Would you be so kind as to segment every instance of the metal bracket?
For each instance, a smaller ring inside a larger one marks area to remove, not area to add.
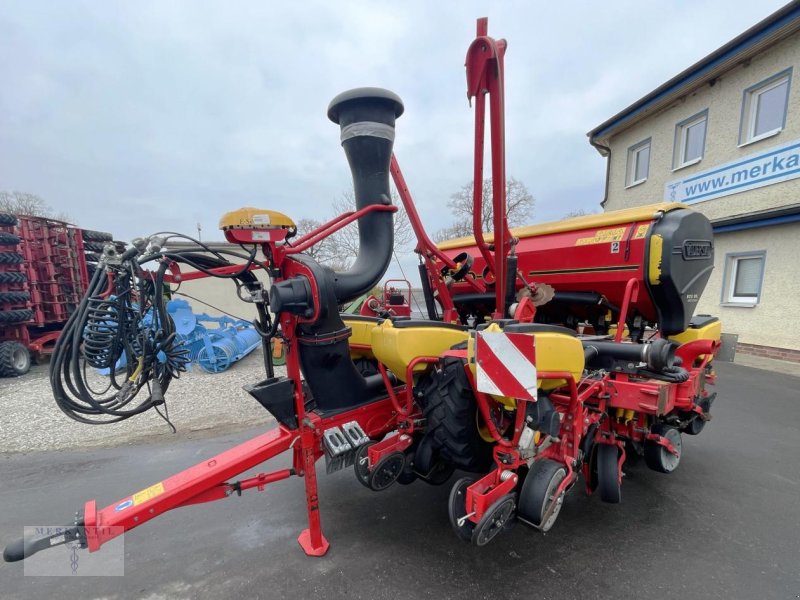
[[[371,440],[356,421],[344,423],[341,427],[331,427],[323,432],[323,441],[326,463],[326,473],[331,473],[353,465],[356,450]]]

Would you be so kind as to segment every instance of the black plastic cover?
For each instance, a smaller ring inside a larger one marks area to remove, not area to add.
[[[651,236],[660,235],[663,241],[660,262],[660,274],[658,283],[651,285],[650,278],[658,274],[650,272],[652,240],[648,244],[645,259],[646,275],[645,280],[648,291],[656,308],[659,328],[664,335],[677,334],[687,329],[698,301],[707,283],[713,269],[714,261],[713,233],[711,223],[702,213],[686,210],[675,210],[667,213],[652,226]]]

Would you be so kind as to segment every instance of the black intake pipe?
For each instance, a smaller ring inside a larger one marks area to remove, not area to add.
[[[378,88],[358,88],[338,95],[331,102],[328,109],[328,118],[340,126],[342,144],[351,169],[357,211],[373,204],[391,205],[389,170],[395,132],[395,120],[403,113],[404,107],[399,97],[390,91]],[[335,274],[335,291],[339,303],[350,301],[367,292],[374,287],[387,270],[393,251],[393,213],[377,211],[361,217],[358,222],[359,236],[359,251],[356,261],[348,271]]]
[[[348,271],[336,272],[319,264],[308,256],[299,255],[290,259],[303,263],[312,272],[319,291],[319,317],[314,323],[302,324],[298,329],[299,352],[302,370],[318,409],[322,412],[339,411],[368,401],[385,392],[381,376],[364,377],[356,368],[351,358],[348,339],[352,333],[339,316],[338,306],[374,288],[388,267],[393,249],[393,212],[376,211],[358,219],[359,249],[356,261]],[[361,88],[346,92],[334,98],[328,109],[329,118],[340,125],[342,144],[352,172],[357,210],[375,204],[391,205],[389,181],[395,119],[403,113],[403,105],[399,97],[389,91],[376,88]],[[270,294],[270,303],[276,312],[283,310],[308,317],[314,311],[309,287],[302,277],[274,284]]]

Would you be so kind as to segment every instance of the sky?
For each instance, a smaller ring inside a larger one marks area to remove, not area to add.
[[[395,151],[426,228],[431,232],[451,224],[446,200],[472,177],[473,115],[466,98],[464,55],[475,34],[475,18],[488,15],[490,36],[506,39],[506,173],[522,181],[537,200],[531,223],[558,219],[575,210],[598,211],[604,188],[605,160],[589,144],[585,133],[785,4],[774,0],[735,0],[564,2],[387,1],[291,2],[113,1],[69,2],[0,0],[0,188],[37,194],[81,227],[109,231],[123,241],[164,229],[196,235],[199,222],[204,240],[223,239],[216,226],[222,213],[245,205],[272,208],[295,218],[329,218],[332,200],[351,187],[350,173],[339,143],[338,127],[326,119],[327,102],[343,90],[367,85],[389,88],[402,97],[406,111],[397,123]],[[409,277],[416,259],[407,253],[400,260]],[[394,262],[387,275],[400,275]]]

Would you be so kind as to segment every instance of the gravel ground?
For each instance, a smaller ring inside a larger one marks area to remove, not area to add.
[[[0,378],[0,453],[20,453],[91,447],[128,445],[152,436],[167,438],[173,435],[168,425],[155,411],[151,410],[118,423],[96,426],[80,423],[72,420],[56,406],[49,383],[47,365],[36,366],[25,376],[18,378]],[[208,374],[194,364],[193,369],[172,382],[166,396],[170,419],[178,430],[178,438],[198,433],[216,433],[273,421],[269,413],[242,389],[243,385],[265,379],[261,350],[257,350],[221,374]],[[285,369],[276,366],[276,375],[285,375]]]

